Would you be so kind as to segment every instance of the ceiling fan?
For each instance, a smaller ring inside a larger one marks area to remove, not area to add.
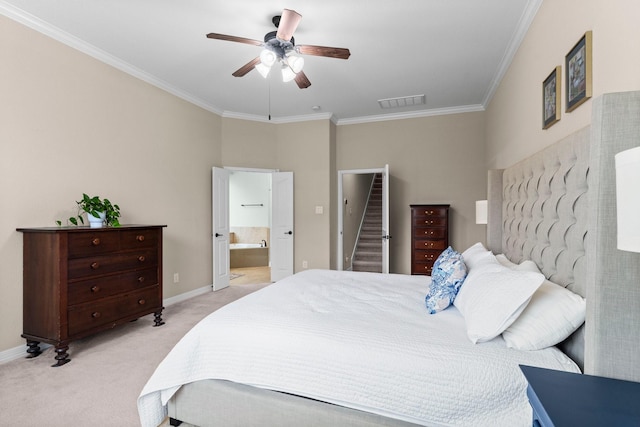
[[[206,34],[208,38],[243,43],[263,47],[261,54],[231,74],[236,77],[242,77],[255,68],[265,79],[273,66],[278,63],[281,65],[284,82],[295,80],[299,88],[303,89],[312,85],[302,70],[304,63],[304,59],[300,54],[328,57],[342,59],[348,59],[350,55],[350,49],[308,45],[295,45],[294,33],[302,17],[298,12],[284,8],[282,15],[274,16],[272,20],[277,30],[266,34],[263,41],[215,33]]]

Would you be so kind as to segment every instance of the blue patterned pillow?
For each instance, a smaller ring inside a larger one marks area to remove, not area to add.
[[[435,262],[432,271],[430,288],[425,300],[427,308],[430,314],[434,314],[445,309],[452,304],[467,275],[467,268],[464,262],[461,254],[449,247],[442,252]]]

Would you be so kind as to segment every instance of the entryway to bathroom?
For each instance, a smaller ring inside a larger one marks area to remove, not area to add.
[[[293,274],[293,173],[259,169],[223,168],[214,167],[212,171],[213,253],[213,289],[218,290],[230,285],[245,283],[264,283],[273,282]]]

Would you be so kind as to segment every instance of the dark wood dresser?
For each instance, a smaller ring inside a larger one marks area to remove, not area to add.
[[[118,227],[91,228],[84,227],[18,228],[23,234],[23,336],[27,341],[27,357],[37,357],[41,352],[39,343],[43,342],[55,345],[56,363],[52,366],[60,366],[70,361],[68,351],[70,342],[136,319],[151,313],[155,314],[154,326],[162,326],[162,233],[164,225],[125,225]]]
[[[411,225],[411,274],[416,275],[431,275],[432,268],[435,261],[442,251],[449,246],[449,223],[448,219],[449,205],[410,205],[412,218]]]

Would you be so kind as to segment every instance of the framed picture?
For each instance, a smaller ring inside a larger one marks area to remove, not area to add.
[[[561,116],[561,66],[557,66],[543,82],[542,88],[543,110],[543,129],[547,129],[555,123],[559,121]]]
[[[592,96],[592,32],[588,31],[565,57],[566,81],[566,111],[569,112],[576,108]]]

